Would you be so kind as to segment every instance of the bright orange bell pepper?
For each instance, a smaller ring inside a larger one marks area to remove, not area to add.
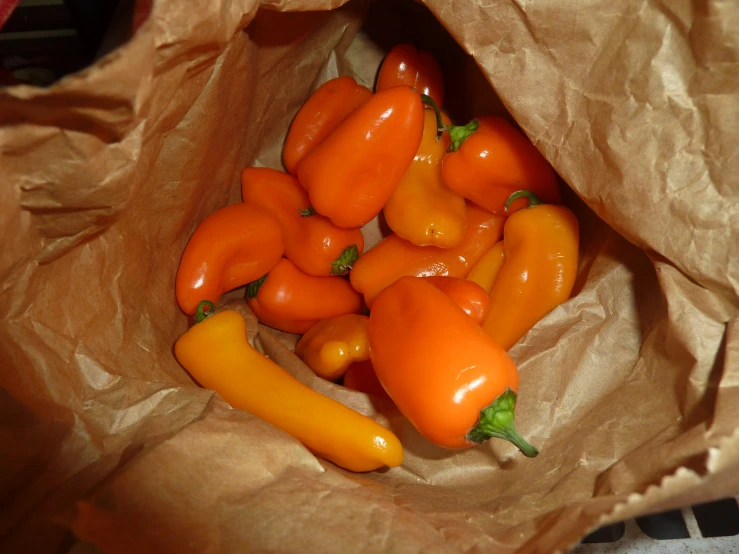
[[[505,260],[504,241],[500,241],[490,250],[474,265],[466,279],[473,282],[481,286],[486,292],[489,295],[503,265]]]
[[[295,333],[303,333],[320,320],[346,314],[361,312],[363,305],[361,296],[355,292],[347,280],[337,276],[318,277],[305,274],[286,258],[282,258],[265,276],[249,284],[246,293],[248,306],[262,323],[284,331]]]
[[[414,159],[407,171],[383,208],[385,218],[390,228],[400,237],[420,246],[436,246],[442,248],[451,248],[458,245],[463,239],[467,224],[465,200],[445,185],[442,176],[442,160],[450,144],[449,134],[445,131],[437,141],[437,122],[433,109],[425,109],[425,116],[422,141]],[[444,124],[450,124],[449,119],[444,115]]]
[[[367,330],[368,320],[367,316],[356,314],[348,314],[322,320],[308,330],[297,343],[295,349],[295,354],[305,362],[318,376],[331,381],[339,380],[352,363],[369,359],[369,343]]]
[[[316,455],[351,471],[366,472],[385,466],[395,467],[403,462],[403,449],[399,440],[394,434],[371,419],[330,398],[321,395],[298,381],[282,368],[250,346],[246,337],[246,326],[243,316],[234,310],[225,310],[209,317],[195,325],[179,337],[174,348],[176,358],[200,385],[216,391],[235,408],[246,411],[272,424],[295,437]]]
[[[461,278],[446,276],[429,276],[424,279],[446,294],[451,299],[478,324],[482,325],[486,318],[489,310],[490,299],[488,293],[479,285],[471,281]]]
[[[505,205],[508,198],[514,191],[525,188],[534,192],[547,202],[558,204],[561,200],[556,174],[548,162],[530,141],[503,118],[489,116],[477,118],[478,127],[470,132],[470,127],[457,127],[461,132],[450,131],[452,136],[452,150],[444,157],[442,168],[444,182],[452,190],[494,213],[506,214]],[[526,205],[524,201],[509,207],[510,213]]]
[[[285,244],[285,256],[304,272],[316,276],[340,275],[347,273],[365,246],[363,236],[359,229],[345,229],[337,227],[324,217],[311,211],[307,192],[302,188],[295,177],[275,169],[250,167],[243,170],[241,177],[242,187],[242,196],[245,202],[249,202],[259,205],[279,220],[282,227]]]
[[[404,240],[393,234],[383,240],[365,253],[356,261],[350,274],[351,285],[364,296],[365,301],[370,308],[375,297],[384,288],[403,276],[420,276],[443,275],[465,278],[472,267],[501,237],[505,218],[501,216],[492,214],[473,204],[467,204],[467,230],[461,243],[453,248],[421,247]]]
[[[353,363],[349,367],[344,375],[343,382],[343,386],[350,389],[383,398],[389,398],[374,372],[370,359],[364,361]]]
[[[378,214],[409,167],[418,149],[423,131],[424,111],[420,95],[408,87],[400,86],[377,93],[345,119],[327,138],[304,157],[297,169],[299,181],[308,189],[311,202],[317,212],[327,217],[339,227],[353,228],[362,226]]]
[[[406,85],[412,87],[420,93],[430,96],[440,107],[443,103],[444,97],[444,82],[442,72],[437,62],[429,52],[417,50],[412,44],[403,43],[395,46],[386,56],[381,66],[377,80],[376,91],[381,91],[399,85]]]
[[[370,315],[369,332],[372,364],[383,387],[402,413],[420,433],[436,445],[452,449],[466,448],[494,437],[504,438],[512,442],[527,456],[534,457],[539,453],[518,434],[513,420],[518,382],[517,368],[506,352],[500,347],[448,297],[423,279],[404,276],[378,294]]]
[[[509,349],[541,319],[557,306],[569,298],[576,278],[578,263],[579,225],[576,217],[567,207],[541,204],[535,195],[527,191],[521,191],[511,195],[509,203],[521,197],[528,198],[530,207],[518,211],[507,219],[504,230],[505,261],[492,289],[489,314],[483,327],[490,337],[505,350]]]
[[[556,174],[550,164],[527,138],[503,118],[494,116],[480,117],[463,126],[449,126],[444,124],[441,113],[437,106],[425,99],[426,103],[434,108],[437,118],[438,134],[448,130],[451,140],[451,145],[442,162],[442,174],[445,183],[451,190],[494,213],[506,215],[526,206],[525,201],[520,201],[506,207],[507,200],[513,192],[523,189],[530,190],[547,202],[557,204],[562,202]]]
[[[291,125],[284,145],[283,158],[285,166],[290,173],[295,175],[300,161],[314,148],[319,144],[345,119],[372,96],[372,92],[367,88],[356,83],[352,77],[342,76],[328,81],[322,85],[310,96],[297,113]]]
[[[212,213],[198,225],[190,238],[182,255],[175,282],[176,300],[185,314],[194,314],[198,303],[203,300],[216,302],[223,293],[246,284],[269,271],[283,255],[284,249],[283,235],[279,222],[261,207],[248,203],[228,205]]]

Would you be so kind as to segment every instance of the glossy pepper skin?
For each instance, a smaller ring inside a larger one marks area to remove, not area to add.
[[[480,259],[474,266],[468,275],[467,280],[471,281],[481,286],[486,292],[489,295],[504,263],[505,259],[504,241],[501,240]]]
[[[518,211],[509,217],[505,225],[504,236],[505,261],[491,291],[490,311],[483,327],[490,337],[505,350],[509,349],[533,327],[537,322],[557,306],[569,298],[575,281],[578,263],[579,226],[576,216],[564,206],[540,204],[536,196],[525,190],[511,195],[511,202],[520,197],[529,198],[530,207]]]
[[[494,213],[506,214],[505,205],[511,193],[521,189],[531,190],[546,202],[558,204],[561,200],[556,174],[548,162],[529,140],[504,119],[492,116],[479,118],[466,126],[451,128],[452,149],[443,159],[442,168],[443,180],[451,190]],[[525,206],[525,201],[519,201],[508,208],[510,213]]]
[[[259,205],[275,217],[281,224],[285,245],[284,255],[306,274],[317,276],[341,275],[347,273],[365,246],[363,236],[359,229],[345,229],[337,227],[324,217],[311,211],[307,192],[301,187],[296,178],[283,172],[268,168],[258,168],[253,167],[244,169],[241,176],[243,201]]]
[[[353,363],[369,359],[368,317],[360,314],[347,314],[322,320],[308,330],[297,343],[295,349],[295,354],[305,362],[318,376],[331,381],[335,381],[342,377],[349,366]]]
[[[298,167],[298,179],[308,189],[311,202],[317,212],[327,217],[339,227],[352,228],[360,227],[375,217],[381,210],[412,162],[421,141],[424,117],[423,105],[419,94],[404,86],[399,86],[377,93],[345,119],[326,139],[303,158]]]
[[[189,329],[175,342],[175,355],[180,364],[204,387],[216,391],[235,408],[244,410],[272,424],[295,437],[316,455],[351,471],[366,472],[385,466],[395,467],[403,461],[403,449],[397,437],[379,424],[336,401],[319,394],[295,379],[285,370],[250,346],[246,337],[246,326],[243,316],[234,310],[225,310],[209,317]]]
[[[465,278],[474,264],[501,238],[505,217],[492,214],[473,204],[467,204],[467,230],[463,239],[457,247],[446,249],[435,247],[420,247],[393,235],[387,237],[360,257],[354,265],[350,275],[351,285],[359,292],[363,294],[368,307],[372,308],[372,302],[379,292],[402,276],[420,276],[444,275]]]
[[[412,163],[384,207],[383,212],[388,225],[398,236],[419,246],[436,246],[442,248],[451,248],[458,245],[463,239],[467,224],[465,199],[445,186],[442,176],[442,160],[450,144],[449,134],[445,131],[437,141],[437,122],[433,109],[427,108],[424,112],[425,116],[422,140],[420,146]],[[449,119],[443,115],[443,123],[450,124]]]
[[[279,222],[265,210],[255,204],[241,203],[223,207],[205,218],[197,227],[190,238],[182,256],[176,277],[175,288],[177,302],[185,314],[194,314],[198,304],[201,300],[217,301],[223,293],[253,281],[270,270],[282,256],[284,251],[283,235]]]
[[[247,288],[247,304],[262,323],[287,332],[296,333],[303,333],[320,320],[350,313],[359,313],[363,306],[361,297],[346,280],[338,276],[318,277],[305,274],[286,258],[281,258],[267,275],[249,284]]]
[[[342,76],[328,81],[322,85],[310,96],[297,113],[292,123],[286,139],[283,154],[283,160],[286,168],[291,174],[295,175],[300,162],[315,146],[319,144],[345,119],[372,96],[372,92],[367,88],[356,83],[352,77]]]
[[[381,91],[399,85],[406,85],[412,87],[418,92],[430,96],[440,107],[443,103],[444,97],[444,84],[442,72],[437,62],[429,52],[417,50],[412,44],[403,43],[395,46],[386,56],[381,66],[377,81],[376,91]]]
[[[490,299],[488,293],[479,285],[471,281],[461,278],[446,276],[431,276],[423,278],[445,294],[461,308],[469,316],[479,325],[482,325],[485,320],[489,310]]]
[[[354,363],[349,367],[344,375],[343,386],[350,389],[383,398],[390,398],[387,394],[378,379],[373,368],[370,359],[363,361]]]
[[[451,299],[423,279],[412,277],[402,277],[379,294],[371,312],[369,325],[371,361],[380,382],[395,404],[423,436],[438,446],[453,449],[463,449],[493,437],[505,438],[516,444],[526,456],[534,456],[539,452],[519,436],[514,423],[514,411],[518,379],[517,368],[506,352],[492,341],[476,323],[457,307]]]

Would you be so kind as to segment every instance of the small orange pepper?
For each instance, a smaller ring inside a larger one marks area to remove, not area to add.
[[[485,320],[488,313],[490,300],[488,293],[479,285],[471,281],[461,278],[446,276],[429,276],[424,279],[446,294],[451,299],[478,324],[482,325]]]
[[[367,333],[368,317],[363,315],[355,314],[346,314],[330,318],[324,319],[309,329],[301,338],[296,345],[295,354],[305,362],[318,376],[331,381],[339,380],[352,363],[369,359],[369,342]]]
[[[432,106],[436,112],[438,132],[448,131],[451,139],[451,145],[442,162],[442,174],[445,183],[451,190],[494,213],[506,215],[526,206],[525,201],[515,203],[506,208],[506,203],[510,195],[517,190],[526,189],[538,194],[545,202],[557,204],[562,202],[556,174],[549,163],[524,134],[517,130],[503,118],[494,116],[480,117],[463,126],[444,126],[441,113],[437,106],[425,99],[426,103]]]
[[[403,277],[386,288],[378,295],[370,315],[369,329],[371,361],[380,382],[395,404],[423,436],[436,445],[452,449],[467,448],[493,437],[503,438],[512,442],[527,456],[534,457],[539,453],[518,434],[514,420],[514,411],[518,386],[518,370],[509,355],[500,347],[446,295],[421,278]]]
[[[345,119],[372,96],[372,92],[367,88],[356,83],[352,77],[342,76],[328,81],[319,87],[308,99],[300,109],[293,120],[284,145],[283,156],[285,167],[291,174],[295,175],[300,161],[314,148],[319,144]]]
[[[381,290],[404,275],[424,277],[422,276],[443,275],[465,278],[474,264],[501,238],[505,218],[491,213],[473,204],[467,204],[467,230],[461,243],[453,248],[421,247],[404,240],[393,234],[387,237],[365,253],[356,261],[350,274],[351,285],[359,292],[363,294],[368,307],[372,307],[373,300]]]
[[[336,226],[323,216],[312,212],[307,192],[301,187],[296,178],[286,173],[268,168],[249,167],[243,170],[241,177],[242,187],[242,196],[245,202],[249,202],[259,205],[279,220],[282,227],[285,244],[285,256],[304,272],[316,276],[340,275],[347,273],[365,246],[363,236],[359,229],[343,229]]]
[[[503,265],[505,260],[504,241],[501,240],[478,261],[467,276],[467,279],[481,286],[486,292],[489,295]]]
[[[381,66],[377,80],[376,91],[381,91],[399,85],[408,85],[420,93],[430,96],[440,107],[443,103],[444,97],[444,82],[442,72],[437,62],[429,52],[417,50],[413,45],[406,43],[397,44],[387,55]]]
[[[338,276],[318,277],[305,274],[286,258],[281,258],[267,275],[247,285],[247,304],[262,323],[288,332],[304,332],[319,320],[341,315],[361,312],[363,305],[361,296],[355,292],[348,281]],[[302,331],[294,330],[299,321]]]
[[[224,207],[207,216],[196,228],[189,240],[183,253],[177,272],[175,286],[176,299],[182,311],[189,315],[194,314],[199,302],[205,300],[216,302],[223,293],[246,284],[269,271],[283,255],[284,249],[283,235],[279,222],[261,207],[247,202]]]
[[[436,246],[442,248],[451,248],[458,245],[463,239],[467,224],[465,199],[445,186],[442,176],[442,159],[450,144],[449,134],[445,132],[437,140],[437,125],[434,111],[430,108],[425,110],[425,116],[422,141],[414,159],[407,171],[383,208],[385,218],[390,228],[400,237],[420,246]],[[443,114],[445,124],[450,124],[449,119]]]
[[[509,349],[541,319],[557,306],[569,298],[575,281],[578,263],[579,224],[574,214],[567,207],[542,204],[534,194],[528,191],[519,191],[511,195],[509,204],[522,197],[528,198],[530,207],[520,210],[509,217],[506,222],[504,232],[505,261],[492,289],[489,314],[483,326],[488,335],[505,350]]]
[[[375,217],[381,210],[412,162],[420,144],[423,128],[424,112],[420,94],[405,86],[399,86],[377,93],[345,119],[326,139],[303,158],[297,169],[299,181],[308,189],[311,202],[317,212],[329,218],[336,226],[348,228],[360,227]]]
[[[248,412],[270,423],[295,437],[316,455],[351,471],[366,472],[385,466],[394,467],[400,465],[403,459],[403,448],[397,436],[371,419],[334,400],[320,394],[301,383],[274,362],[251,347],[246,338],[246,326],[243,316],[234,310],[225,310],[210,316],[196,324],[178,338],[174,348],[176,358],[201,386],[218,392],[231,406]]]
[[[383,398],[389,398],[378,379],[373,368],[370,359],[363,361],[351,364],[344,375],[343,382],[343,386],[356,391],[361,392]]]

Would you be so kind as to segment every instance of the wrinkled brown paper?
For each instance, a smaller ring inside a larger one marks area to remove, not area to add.
[[[640,3],[429,0],[425,2],[351,2],[337,9],[340,0],[265,1],[249,0],[154,0],[151,15],[136,13],[141,26],[129,41],[84,71],[43,90],[24,86],[0,90],[1,381],[0,398],[0,532],[3,552],[63,552],[77,537],[107,553],[354,552],[549,552],[565,550],[599,524],[739,493],[739,201],[737,93],[739,88],[739,11],[735,3],[716,0]],[[173,284],[179,258],[195,225],[218,207],[239,200],[239,172],[249,164],[280,167],[280,147],[292,117],[312,90],[329,78],[348,73],[370,87],[384,52],[403,39],[432,51],[446,71],[449,112],[460,123],[478,114],[509,112],[572,188],[568,198],[583,227],[580,272],[573,299],[554,310],[511,351],[522,372],[517,426],[542,455],[527,460],[502,440],[457,453],[430,446],[391,405],[319,380],[289,352],[291,337],[260,328],[257,345],[305,382],[392,427],[406,446],[406,462],[399,468],[355,476],[315,458],[296,440],[194,385],[172,356],[172,344],[189,323],[175,304]]]

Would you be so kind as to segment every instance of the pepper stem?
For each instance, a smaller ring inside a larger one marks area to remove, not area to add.
[[[268,277],[265,275],[260,278],[254,281],[250,282],[247,286],[246,291],[246,295],[248,299],[252,299],[256,297],[259,290]]]
[[[448,131],[450,135],[450,141],[449,152],[456,152],[464,141],[479,128],[479,121],[473,120],[463,126],[443,125],[442,115],[438,106],[430,96],[421,93],[421,98],[423,103],[428,105],[435,111],[437,123],[437,133],[436,140],[439,141],[442,135],[443,131]]]
[[[317,214],[316,210],[315,209],[311,204],[308,208],[298,210],[302,218],[303,217],[309,217]]]
[[[529,201],[529,207],[533,207],[542,204],[541,200],[533,192],[526,190],[520,190],[511,194],[506,202],[505,206],[505,210],[507,213],[511,204],[517,199],[522,197],[526,197]]]
[[[435,111],[437,123],[437,132],[436,141],[440,140],[444,127],[442,118],[440,110],[438,106],[435,102],[430,96],[421,93],[421,99],[423,103],[429,105]]]
[[[463,126],[446,126],[444,130],[448,130],[450,134],[450,141],[449,152],[456,152],[467,138],[479,128],[479,122],[475,119]]]
[[[196,308],[195,317],[195,322],[199,323],[214,314],[215,309],[215,305],[212,301],[204,300],[199,302]]]
[[[538,455],[538,450],[521,437],[516,428],[514,418],[514,412],[517,394],[509,388],[492,403],[481,411],[479,421],[468,434],[466,438],[472,442],[481,443],[491,438],[501,438],[509,441],[518,447],[525,456],[534,457]]]
[[[344,249],[337,259],[331,263],[331,274],[338,275],[343,275],[347,273],[351,270],[354,263],[359,258],[359,253],[357,245],[353,244]]]

